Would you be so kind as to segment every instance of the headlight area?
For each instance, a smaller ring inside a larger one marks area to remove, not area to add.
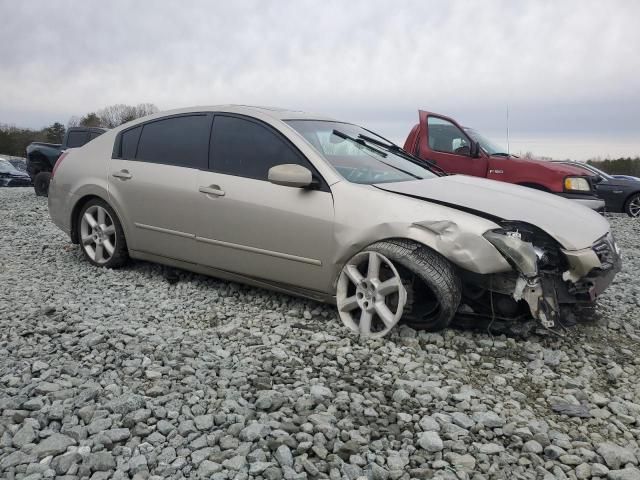
[[[564,179],[564,188],[565,192],[591,192],[592,190],[591,185],[587,178],[578,176],[579,177],[569,176]]]
[[[483,236],[498,249],[503,256],[521,273],[528,278],[537,276],[538,272],[537,262],[538,258],[533,244],[522,240],[521,234],[517,231],[507,231],[500,230],[496,231],[488,231]]]
[[[544,231],[532,225],[522,222],[505,221],[500,223],[501,228],[485,232],[484,236],[510,264],[513,270],[509,272],[484,275],[467,272],[463,272],[463,297],[461,314],[473,317],[491,318],[491,325],[498,323],[503,325],[505,331],[523,330],[516,325],[526,325],[529,330],[539,324],[546,328],[574,323],[577,312],[587,306],[591,307],[596,296],[610,281],[615,272],[601,272],[599,268],[590,269],[570,278],[569,272],[576,272],[576,263],[582,262],[586,254],[572,256],[554,239]],[[598,252],[604,252],[605,246],[614,244],[603,240],[594,244]],[[612,247],[606,251],[606,255],[617,255],[616,248]]]

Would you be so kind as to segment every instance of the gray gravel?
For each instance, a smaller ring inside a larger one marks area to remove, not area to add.
[[[130,478],[297,479],[366,477],[378,480],[420,478],[578,478],[639,479],[640,400],[638,347],[640,319],[640,222],[621,217],[610,218],[624,252],[626,265],[611,289],[602,297],[599,320],[571,328],[567,338],[535,335],[525,341],[451,329],[441,334],[428,334],[401,327],[384,339],[364,341],[348,334],[331,307],[183,272],[175,285],[165,281],[161,267],[139,261],[118,272],[92,268],[49,220],[45,199],[34,197],[32,189],[3,189],[0,198],[0,478],[36,480],[42,478]]]

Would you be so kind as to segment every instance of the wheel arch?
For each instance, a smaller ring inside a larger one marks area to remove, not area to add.
[[[70,226],[70,235],[72,243],[77,244],[79,243],[77,229],[78,217],[81,210],[91,199],[98,199],[104,202],[112,208],[118,217],[120,224],[122,227],[125,238],[128,242],[129,237],[126,222],[124,222],[123,217],[119,211],[119,209],[110,202],[108,197],[94,192],[88,193],[80,197],[75,203],[71,211]]]
[[[27,153],[27,172],[31,175],[32,179],[39,173],[43,171],[52,171],[52,168],[48,158],[42,153],[38,151]]]
[[[457,268],[481,274],[504,272],[512,269],[510,265],[491,243],[480,236],[457,230],[449,233],[432,231],[422,227],[417,227],[408,229],[405,235],[390,235],[377,238],[369,237],[364,242],[351,244],[350,248],[346,249],[337,261],[333,281],[334,290],[343,267],[356,254],[367,249],[371,245],[381,242],[410,242],[420,248],[424,248],[434,252],[447,260]]]

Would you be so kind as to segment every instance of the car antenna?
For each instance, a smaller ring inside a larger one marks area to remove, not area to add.
[[[507,102],[506,111],[506,125],[507,145],[507,153],[510,158],[510,153],[509,124],[509,105]]]

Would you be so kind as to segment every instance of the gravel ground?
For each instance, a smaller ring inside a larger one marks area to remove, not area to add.
[[[32,189],[0,189],[0,479],[89,478],[338,479],[481,478],[577,478],[640,479],[640,397],[638,348],[640,319],[640,222],[617,216],[610,219],[624,253],[625,269],[602,298],[599,320],[572,328],[565,338],[534,335],[525,341],[451,329],[441,334],[427,334],[402,327],[384,339],[365,341],[350,335],[337,319],[332,307],[183,272],[175,284],[168,283],[160,266],[137,261],[119,272],[92,268],[49,219],[45,199],[35,197]]]

